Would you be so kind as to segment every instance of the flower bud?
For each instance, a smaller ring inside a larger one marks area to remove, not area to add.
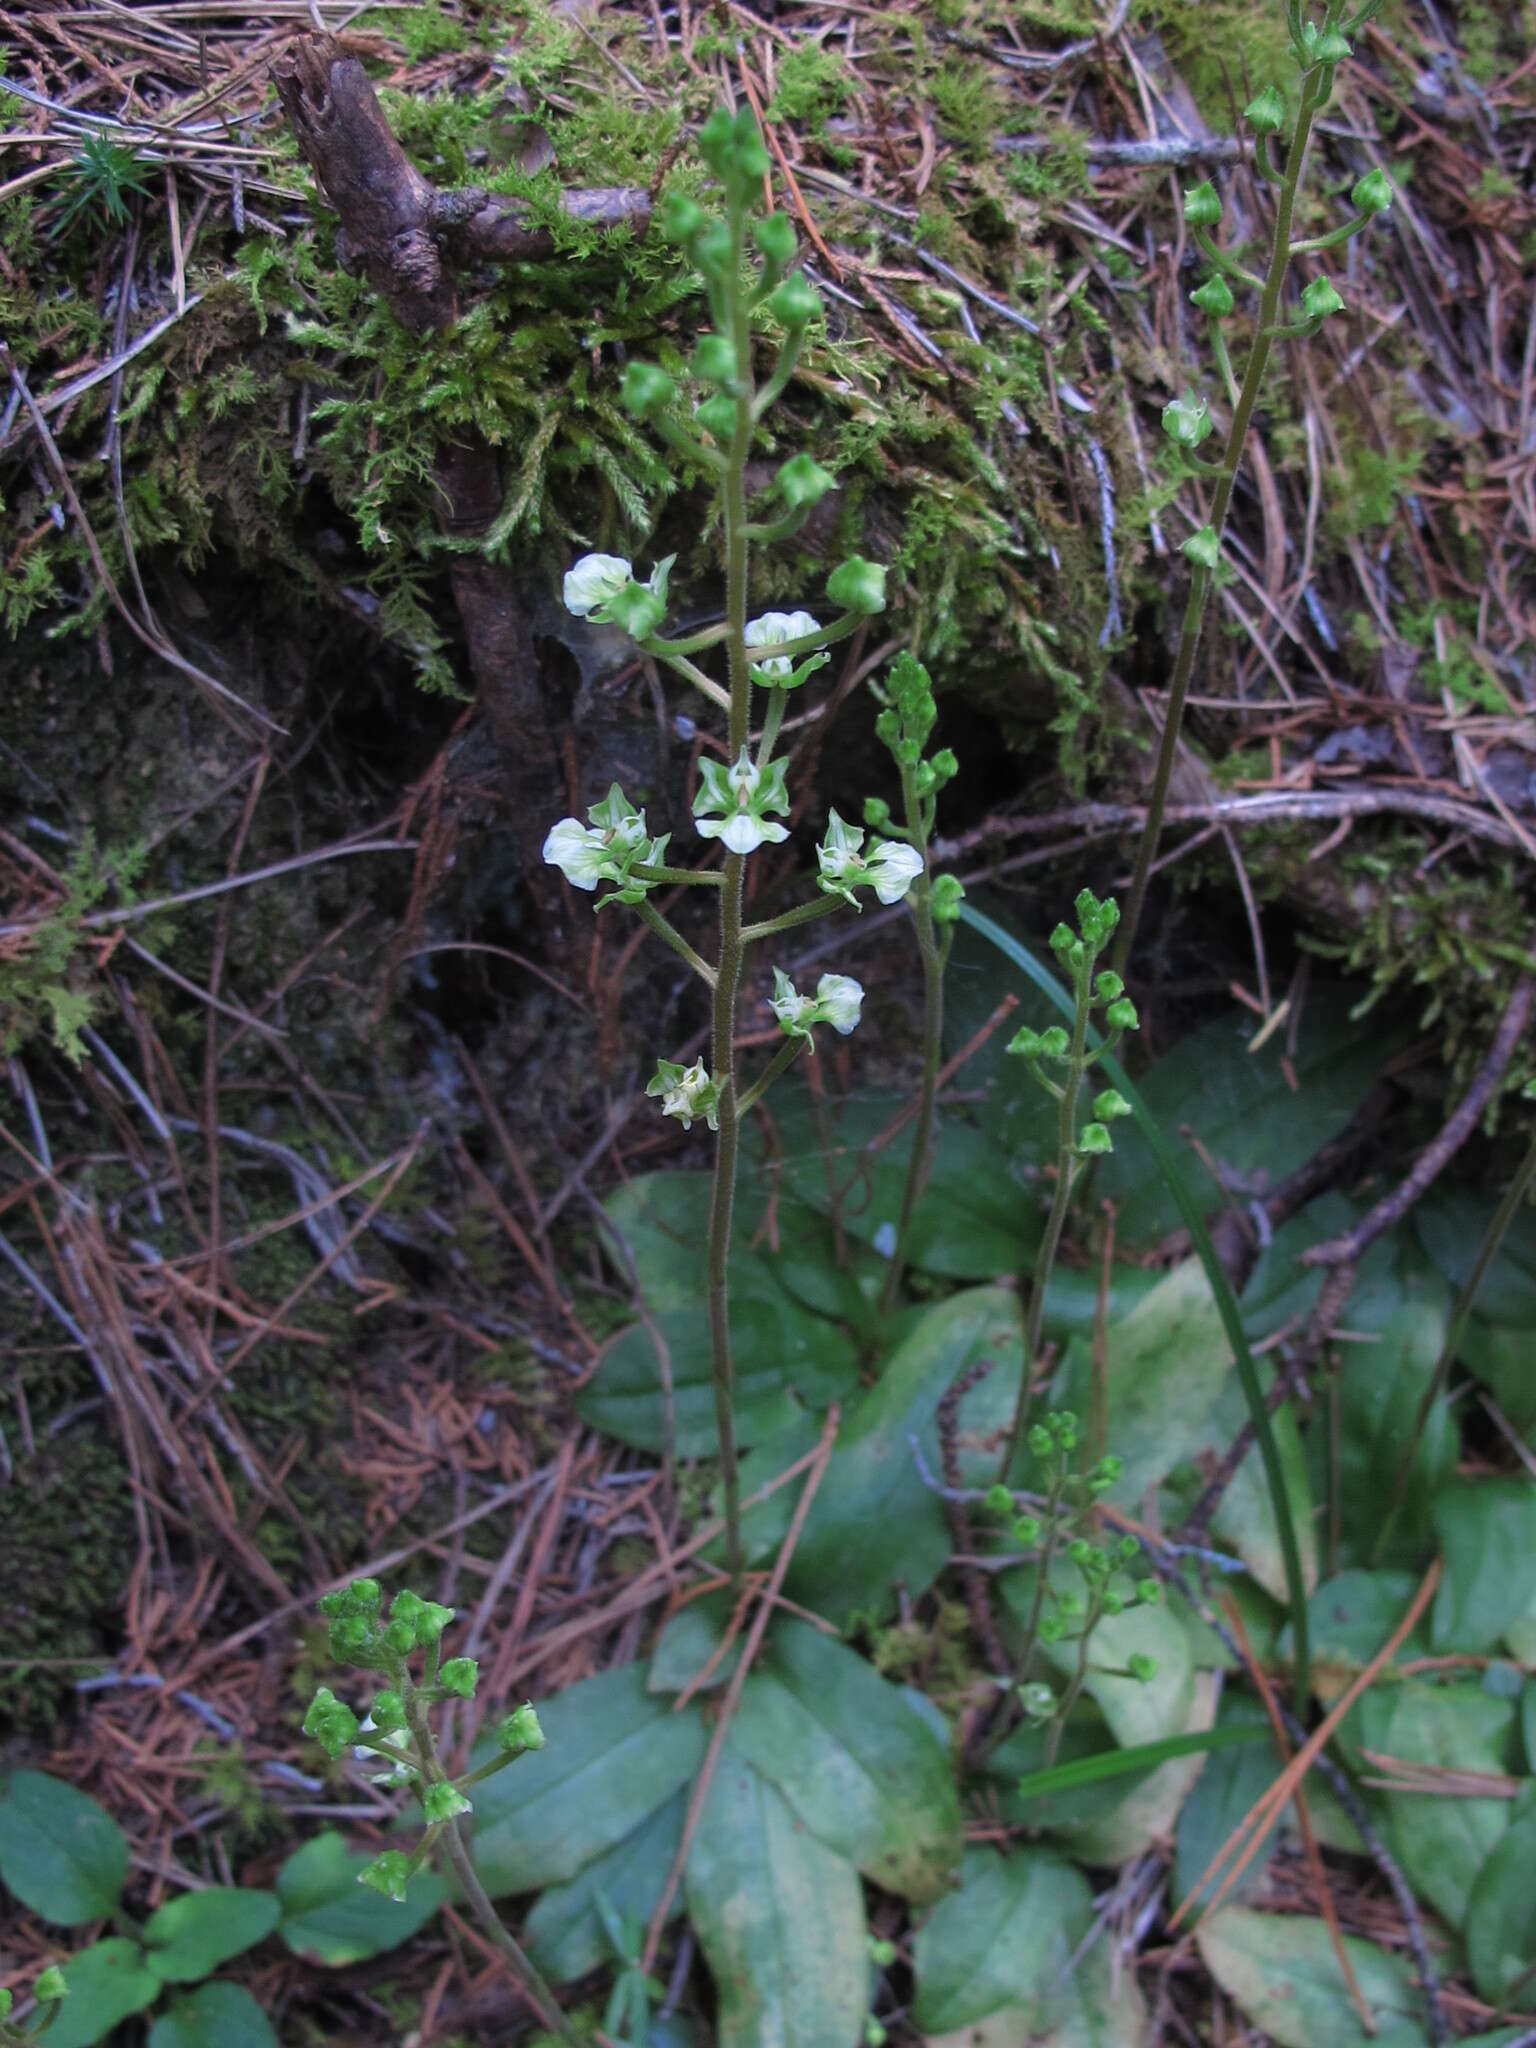
[[[679,245],[686,245],[706,226],[708,219],[704,209],[691,197],[678,191],[668,195],[661,212],[662,231],[668,240]]]
[[[478,1674],[478,1665],[476,1659],[460,1656],[444,1662],[439,1673],[439,1683],[449,1692],[466,1699],[474,1698]]]
[[[383,1632],[383,1644],[395,1656],[402,1659],[408,1656],[417,1645],[414,1623],[406,1619],[392,1620]]]
[[[1050,1720],[1054,1715],[1056,1708],[1056,1698],[1050,1686],[1044,1682],[1036,1681],[1019,1687],[1017,1694],[1022,1710],[1027,1718],[1038,1723]]]
[[[982,1505],[990,1512],[1005,1515],[1012,1514],[1013,1502],[1011,1491],[1000,1483],[996,1483],[988,1490],[983,1499]]]
[[[1041,1056],[1054,1060],[1063,1060],[1068,1056],[1070,1049],[1070,1035],[1064,1026],[1050,1026],[1040,1036]]]
[[[1113,1144],[1109,1131],[1102,1123],[1090,1122],[1082,1130],[1078,1143],[1078,1151],[1084,1155],[1107,1155],[1113,1151]]]
[[[786,213],[780,211],[754,222],[752,232],[753,240],[758,250],[771,265],[782,272],[792,260],[796,249],[796,238],[792,222]]]
[[[752,109],[743,108],[733,116],[724,106],[716,109],[700,130],[698,144],[700,154],[711,169],[729,182],[742,186],[762,177],[768,171],[769,161]]]
[[[329,1644],[331,1652],[336,1661],[345,1663],[366,1661],[375,1633],[370,1623],[361,1616],[345,1615],[333,1621],[329,1631]]]
[[[1070,927],[1061,921],[1053,930],[1048,941],[1050,948],[1059,955],[1068,953],[1076,942]]]
[[[329,1617],[352,1616],[371,1616],[379,1613],[382,1603],[382,1589],[377,1579],[363,1578],[342,1589],[322,1596],[318,1603],[321,1613]]]
[[[1127,1668],[1131,1677],[1141,1683],[1147,1683],[1155,1676],[1159,1667],[1157,1659],[1144,1653],[1138,1652],[1129,1656],[1127,1660]]]
[[[1041,1541],[1042,1530],[1040,1521],[1035,1516],[1021,1516],[1011,1523],[1011,1533],[1014,1540],[1024,1549],[1036,1549]]]
[[[501,1749],[516,1751],[534,1751],[544,1748],[546,1739],[532,1704],[526,1702],[514,1712],[503,1719],[494,1732],[494,1740]]]
[[[359,1873],[358,1882],[383,1894],[399,1904],[405,1902],[407,1881],[410,1874],[410,1861],[403,1852],[392,1850],[378,1855]]]
[[[701,338],[696,348],[690,368],[693,376],[699,381],[722,386],[732,384],[736,377],[737,365],[735,348],[727,336],[710,332]]]
[[[303,1732],[312,1737],[333,1760],[355,1741],[359,1726],[356,1715],[325,1686],[318,1688],[304,1719]]]
[[[930,894],[930,910],[935,923],[943,925],[958,923],[965,891],[958,877],[951,874],[943,874],[933,878]]]
[[[639,419],[649,419],[672,404],[677,397],[677,388],[671,377],[657,365],[633,360],[627,365],[621,388],[621,399],[626,409]]]
[[[1055,1447],[1054,1439],[1051,1433],[1044,1425],[1036,1424],[1031,1427],[1028,1436],[1028,1447],[1037,1458],[1044,1458],[1051,1455]]]
[[[1123,994],[1124,984],[1120,976],[1111,970],[1104,970],[1095,976],[1095,989],[1100,1002],[1112,1002]]]
[[[1359,212],[1375,215],[1387,211],[1394,202],[1395,189],[1389,176],[1382,168],[1378,167],[1359,179],[1352,191],[1352,202]]]
[[[931,759],[937,785],[941,786],[954,778],[958,772],[958,759],[952,749],[945,748],[938,751]]]
[[[1222,218],[1222,203],[1214,186],[1209,180],[1183,192],[1183,218],[1189,226],[1210,228],[1219,225]]]
[[[872,615],[884,611],[886,603],[886,569],[854,555],[844,561],[829,577],[826,584],[827,595],[842,611],[864,615]]]
[[[1309,319],[1320,319],[1344,309],[1345,303],[1332,283],[1327,277],[1315,279],[1302,293],[1302,308],[1304,316]]]
[[[1065,1634],[1065,1624],[1056,1614],[1043,1616],[1038,1627],[1038,1635],[1041,1642],[1048,1645],[1059,1642]]]
[[[370,1717],[374,1731],[383,1734],[388,1734],[405,1726],[406,1718],[402,1699],[398,1692],[386,1689],[377,1695],[370,1710]]]
[[[1087,1539],[1079,1537],[1071,1541],[1067,1546],[1067,1554],[1070,1560],[1081,1569],[1087,1567],[1090,1559],[1094,1554],[1094,1547]]]
[[[738,415],[738,406],[735,398],[721,393],[702,401],[695,410],[695,420],[721,446],[728,444],[734,436]]]
[[[803,451],[785,462],[776,475],[775,487],[789,509],[796,510],[813,506],[830,491],[836,488],[836,479],[810,455]]]
[[[1207,570],[1215,570],[1219,559],[1219,541],[1214,527],[1207,524],[1183,543],[1182,552],[1195,565]]]
[[[863,814],[866,825],[877,831],[883,831],[889,828],[891,820],[891,810],[888,801],[878,797],[869,797],[864,801]]]
[[[1106,1011],[1106,1021],[1112,1029],[1118,1031],[1135,1030],[1139,1028],[1139,1020],[1134,1004],[1127,998],[1122,997],[1115,1000]]]
[[[1277,87],[1271,85],[1253,99],[1244,109],[1244,118],[1259,134],[1274,134],[1283,127],[1286,116],[1285,100]]]
[[[867,1948],[871,1962],[880,1968],[888,1968],[897,1961],[898,1951],[896,1943],[883,1939],[869,1938]]]
[[[55,2003],[68,1996],[68,1987],[61,1967],[56,1965],[45,1968],[33,1983],[33,1996],[39,2004]]]
[[[1156,1578],[1148,1577],[1137,1581],[1137,1596],[1143,1603],[1151,1605],[1161,1604],[1162,1587]]]
[[[1235,305],[1233,295],[1224,278],[1218,274],[1213,276],[1191,294],[1191,302],[1212,317],[1221,318],[1231,314]]]
[[[1095,1096],[1093,1107],[1095,1117],[1104,1123],[1132,1114],[1132,1106],[1117,1089],[1109,1088]]]
[[[437,1782],[425,1788],[423,1794],[423,1811],[428,1825],[442,1824],[472,1810],[472,1802],[449,1782]]]
[[[1325,28],[1316,38],[1311,54],[1316,63],[1333,65],[1348,59],[1352,53],[1352,46],[1337,28]]]
[[[774,317],[787,331],[796,332],[804,329],[822,310],[821,297],[798,272],[785,279],[769,297],[768,306]]]
[[[1043,1056],[1043,1046],[1040,1034],[1030,1027],[1020,1027],[1006,1047],[1007,1053],[1029,1059],[1037,1059]]]
[[[1181,398],[1170,401],[1162,411],[1161,421],[1165,434],[1179,446],[1191,450],[1198,448],[1214,429],[1206,400],[1187,390]]]

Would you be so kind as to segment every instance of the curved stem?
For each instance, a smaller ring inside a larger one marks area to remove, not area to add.
[[[647,926],[687,963],[690,968],[712,989],[716,984],[716,970],[707,963],[658,910],[643,898],[635,907]]]
[[[897,1298],[904,1273],[912,1219],[928,1175],[935,1132],[935,1100],[942,1049],[943,1011],[943,960],[932,913],[932,885],[927,863],[927,836],[922,805],[917,801],[912,771],[903,770],[902,781],[908,822],[926,864],[912,891],[912,909],[924,982],[923,1063],[915,1134],[906,1172],[895,1244],[879,1300],[879,1315],[889,1314]]]
[[[834,895],[824,895],[801,904],[777,917],[745,926],[740,935],[744,943],[751,944],[829,914],[842,906],[842,899]]]
[[[1304,80],[1295,133],[1287,157],[1285,179],[1278,197],[1269,271],[1264,285],[1255,340],[1224,448],[1222,466],[1228,473],[1217,489],[1210,520],[1220,543],[1228,515],[1235,481],[1273,345],[1273,333],[1290,259],[1290,231],[1314,119],[1325,97],[1322,71],[1313,71]],[[1143,832],[1138,848],[1130,896],[1119,929],[1113,965],[1123,974],[1142,914],[1150,874],[1156,854],[1185,707],[1213,573],[1196,568],[1192,578]]]
[[[775,1053],[769,1063],[758,1077],[741,1095],[738,1107],[743,1116],[762,1099],[772,1085],[792,1063],[803,1048],[815,1052],[802,1037],[789,1038]]]

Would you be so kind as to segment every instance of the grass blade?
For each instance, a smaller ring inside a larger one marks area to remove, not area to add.
[[[1272,1740],[1268,1727],[1235,1725],[1176,1735],[1148,1743],[1086,1757],[1027,1774],[1018,1781],[1017,1791],[1026,1798],[1038,1798],[1135,1772],[1155,1768],[1165,1762],[1185,1755]]]

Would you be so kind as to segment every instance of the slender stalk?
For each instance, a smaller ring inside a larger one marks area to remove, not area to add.
[[[1078,1640],[1078,1656],[1071,1680],[1059,1704],[1049,1732],[1043,1768],[1048,1769],[1055,1765],[1067,1719],[1083,1692],[1089,1668],[1089,1640],[1103,1610],[1090,1601],[1083,1628]]]
[[[840,897],[825,895],[801,904],[773,918],[743,927],[742,936],[744,943],[750,944],[830,914],[843,906]]]
[[[927,847],[923,844],[925,869],[912,888],[912,911],[924,981],[923,1063],[915,1135],[906,1173],[895,1243],[879,1301],[879,1315],[887,1316],[897,1300],[906,1264],[912,1219],[928,1174],[935,1131],[935,1100],[942,1049],[944,963],[932,912],[931,878],[927,866]],[[903,774],[909,821],[917,811],[910,771]]]
[[[1313,124],[1332,78],[1328,67],[1320,66],[1305,74],[1297,120],[1278,195],[1271,255],[1260,304],[1256,335],[1226,440],[1221,466],[1228,473],[1217,487],[1210,522],[1220,542],[1224,533],[1235,481],[1270,357],[1283,288],[1291,258],[1291,226]],[[1170,781],[1206,608],[1214,581],[1214,571],[1194,567],[1144,827],[1138,847],[1130,894],[1119,929],[1112,965],[1123,974],[1141,918],[1150,874],[1157,850]]]
[[[583,2038],[560,2006],[549,1984],[501,1919],[477,1875],[455,1818],[442,1824],[440,1842],[446,1858],[482,1931],[510,1968],[520,1987],[529,1997],[542,2022],[571,2048],[584,2048]],[[430,1723],[418,1688],[407,1678],[401,1684],[402,1701],[426,1782],[445,1782],[446,1775],[437,1754]]]
[[[1078,979],[1076,1015],[1065,1081],[1058,1100],[1057,1178],[1051,1208],[1029,1283],[1024,1342],[1023,1368],[1014,1418],[998,1477],[1005,1485],[1024,1440],[1031,1400],[1033,1375],[1040,1348],[1047,1286],[1056,1258],[1070,1202],[1076,1157],[1077,1103],[1085,1071],[1086,1036],[1090,1009],[1090,968]]]
[[[787,1069],[805,1046],[805,1041],[800,1038],[789,1038],[777,1051],[757,1079],[742,1093],[738,1105],[738,1112],[742,1117],[764,1096],[772,1085]]]
[[[716,982],[716,970],[710,966],[655,907],[645,898],[634,906],[645,924],[693,969],[707,985],[714,987]]]

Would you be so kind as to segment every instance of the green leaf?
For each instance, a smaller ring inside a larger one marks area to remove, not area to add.
[[[1536,1956],[1536,1889],[1531,1876],[1536,1867],[1536,1803],[1527,1803],[1490,1854],[1472,1884],[1465,1936],[1469,1964],[1477,1989],[1490,2003],[1528,2013],[1536,2010],[1536,1975],[1530,1968]]]
[[[735,1602],[728,1590],[693,1598],[665,1623],[651,1655],[647,1675],[647,1690],[657,1693],[678,1694],[690,1687],[708,1667],[709,1676],[699,1689],[708,1692],[728,1683],[739,1661],[743,1639],[742,1630],[711,1668],[711,1661],[720,1650]]]
[[[1498,1796],[1476,1797],[1459,1790],[1453,1797],[1438,1793],[1379,1792],[1388,1813],[1391,1846],[1418,1896],[1428,1901],[1451,1927],[1464,1928],[1474,1879],[1511,1821],[1511,1801]],[[1384,1757],[1451,1770],[1504,1774],[1512,1768],[1516,1743],[1516,1702],[1492,1697],[1479,1686],[1465,1683],[1439,1686],[1408,1682],[1397,1691],[1379,1748]],[[1372,1778],[1392,1775],[1382,1768],[1372,1766]]]
[[[1058,1987],[1092,1921],[1091,1891],[1086,1879],[1070,1862],[1052,1850],[1030,1846],[1001,1857],[988,1848],[965,1852],[960,1887],[939,1902],[914,1938],[914,1968],[917,1990],[911,2016],[916,2027],[927,2036],[952,2034],[1005,2012],[1023,2015],[1037,2029],[1047,2023],[1059,2000]]]
[[[59,2005],[46,2037],[51,2048],[86,2048],[107,2038],[120,2023],[149,2006],[161,1991],[161,1982],[148,1968],[138,1943],[124,1937],[110,1937],[79,1952],[63,1966],[68,1995]]]
[[[1388,1954],[1364,1940],[1342,1937],[1364,1999],[1379,2029],[1373,2036],[1362,2028],[1322,1919],[1267,1914],[1229,1906],[1204,1921],[1195,1934],[1199,1950],[1212,1975],[1249,2021],[1281,2048],[1369,2048],[1418,2048],[1428,2040],[1419,2023],[1422,2006],[1408,1958]]]
[[[1337,1697],[1371,1660],[1399,1625],[1417,1589],[1419,1577],[1409,1572],[1349,1570],[1319,1585],[1308,1606],[1315,1653],[1314,1679],[1317,1696],[1327,1704]],[[1394,1662],[1428,1654],[1427,1629],[1422,1618],[1397,1652]],[[1377,1684],[1394,1676],[1390,1665]]]
[[[1097,1939],[1086,1955],[1082,1955],[1060,1992],[1060,2014],[1044,2034],[1035,2036],[1027,2048],[1137,2048],[1147,2040],[1149,2016],[1133,1970],[1116,1958],[1110,1937]]]
[[[1425,1195],[1412,1211],[1413,1226],[1428,1255],[1458,1296],[1468,1283],[1497,1203],[1470,1190],[1440,1185]],[[1528,1336],[1536,1324],[1536,1209],[1521,1208],[1511,1220],[1497,1254],[1479,1286],[1475,1304],[1478,1317],[1487,1323]]]
[[[598,1901],[603,1899],[619,1917],[648,1924],[680,1842],[687,1795],[681,1787],[623,1840],[587,1865],[575,1878],[545,1890],[529,1914],[525,1926],[526,1941],[537,1964],[558,1983],[571,1982],[614,1960],[613,1945],[607,1934]],[[681,1899],[674,1902],[674,1913],[681,1910]]]
[[[1433,1504],[1433,1521],[1444,1559],[1444,1574],[1431,1610],[1431,1640],[1435,1651],[1480,1654],[1494,1650],[1508,1627],[1522,1619],[1536,1600],[1536,1486],[1526,1477],[1490,1478],[1453,1482],[1438,1493]]]
[[[108,1915],[116,1908],[128,1870],[128,1841],[121,1828],[94,1800],[60,1779],[30,1769],[11,1771],[0,1794],[0,1876],[24,1906],[59,1925],[74,1926]]]
[[[1287,1592],[1284,1551],[1257,1444],[1253,1445],[1232,1478],[1212,1520],[1212,1534],[1241,1557],[1256,1583],[1275,1600],[1284,1603]],[[1305,1583],[1310,1590],[1317,1582],[1318,1563],[1313,1500],[1305,1446],[1293,1407],[1286,1404],[1273,1417],[1274,1437],[1298,1544]],[[1207,1419],[1205,1452],[1219,1457],[1234,1440],[1247,1416],[1242,1390],[1234,1381],[1226,1385]],[[1260,1378],[1267,1392],[1274,1375],[1266,1361],[1258,1361]]]
[[[644,1666],[630,1664],[579,1683],[538,1706],[548,1747],[475,1788],[474,1864],[492,1897],[536,1890],[571,1879],[593,1860],[621,1842],[698,1772],[707,1742],[697,1708],[674,1715],[670,1701],[646,1692]],[[482,1744],[473,1753],[477,1764],[494,1753]]]
[[[339,1833],[327,1832],[307,1843],[284,1862],[275,1884],[283,1916],[276,1931],[294,1953],[325,1966],[338,1968],[385,1953],[405,1943],[431,1919],[448,1894],[437,1875],[425,1871],[411,1878],[405,1901],[398,1904],[359,1883],[360,1872],[373,1860],[368,1855],[350,1853]]]
[[[879,1886],[921,1904],[938,1897],[949,1885],[962,1848],[962,1819],[947,1749],[896,1687],[886,1682],[860,1655],[806,1623],[785,1616],[775,1621],[765,1650],[747,1679],[730,1737],[739,1754],[778,1790],[801,1822]]]
[[[211,1889],[174,1898],[154,1912],[141,1934],[149,1966],[162,1981],[170,1983],[196,1982],[211,1975],[220,1965],[255,1945],[273,1931],[282,1915],[282,1907],[274,1893],[250,1889]]]
[[[1091,1784],[1148,1773],[1175,1758],[1235,1748],[1251,1748],[1262,1741],[1267,1723],[1261,1714],[1262,1726],[1248,1726],[1246,1717],[1239,1723],[1223,1725],[1138,1746],[1090,1754],[1066,1763],[1030,1771],[1018,1780],[1018,1797],[1024,1801],[1043,1798]],[[1201,1783],[1209,1773],[1209,1767],[1202,1774]],[[1232,1695],[1234,1704],[1242,1697]]]
[[[1273,1783],[1281,1770],[1264,1706],[1242,1694],[1228,1693],[1222,1698],[1216,1733],[1247,1738],[1245,1746],[1226,1749],[1210,1758],[1185,1801],[1177,1820],[1171,1896],[1182,1905],[1233,1831]],[[1255,1889],[1279,1840],[1279,1829],[1270,1833],[1232,1897],[1235,1903]],[[1222,1879],[1220,1872],[1200,1893],[1201,1902],[1208,1905]]]
[[[983,1357],[994,1361],[991,1375],[961,1403],[962,1443],[985,1415],[985,1429],[994,1428],[1016,1394],[1022,1346],[1016,1296],[1006,1289],[969,1289],[925,1310],[887,1359],[881,1379],[847,1411],[825,1479],[809,1510],[785,1584],[790,1596],[844,1628],[857,1613],[882,1618],[895,1606],[898,1581],[913,1600],[931,1585],[949,1559],[950,1539],[939,1498],[923,1480],[911,1444],[915,1436],[931,1474],[940,1466],[935,1415],[943,1395],[970,1364]],[[744,1518],[744,1542],[752,1563],[770,1556],[782,1539],[797,1491],[791,1485]],[[763,1446],[742,1462],[741,1485],[744,1496],[764,1484],[808,1447],[804,1430]],[[979,1475],[979,1460],[972,1450],[968,1484]]]
[[[265,2048],[279,2048],[278,2038],[255,1998],[242,1985],[218,1982],[205,1984],[188,1997],[176,2001],[167,2012],[157,2017],[150,2029],[147,2048]]]
[[[726,1742],[687,1860],[686,1886],[689,1915],[718,1990],[717,2048],[856,2048],[867,2009],[866,1923],[861,1885],[855,1869],[800,1824],[779,1794]]]

